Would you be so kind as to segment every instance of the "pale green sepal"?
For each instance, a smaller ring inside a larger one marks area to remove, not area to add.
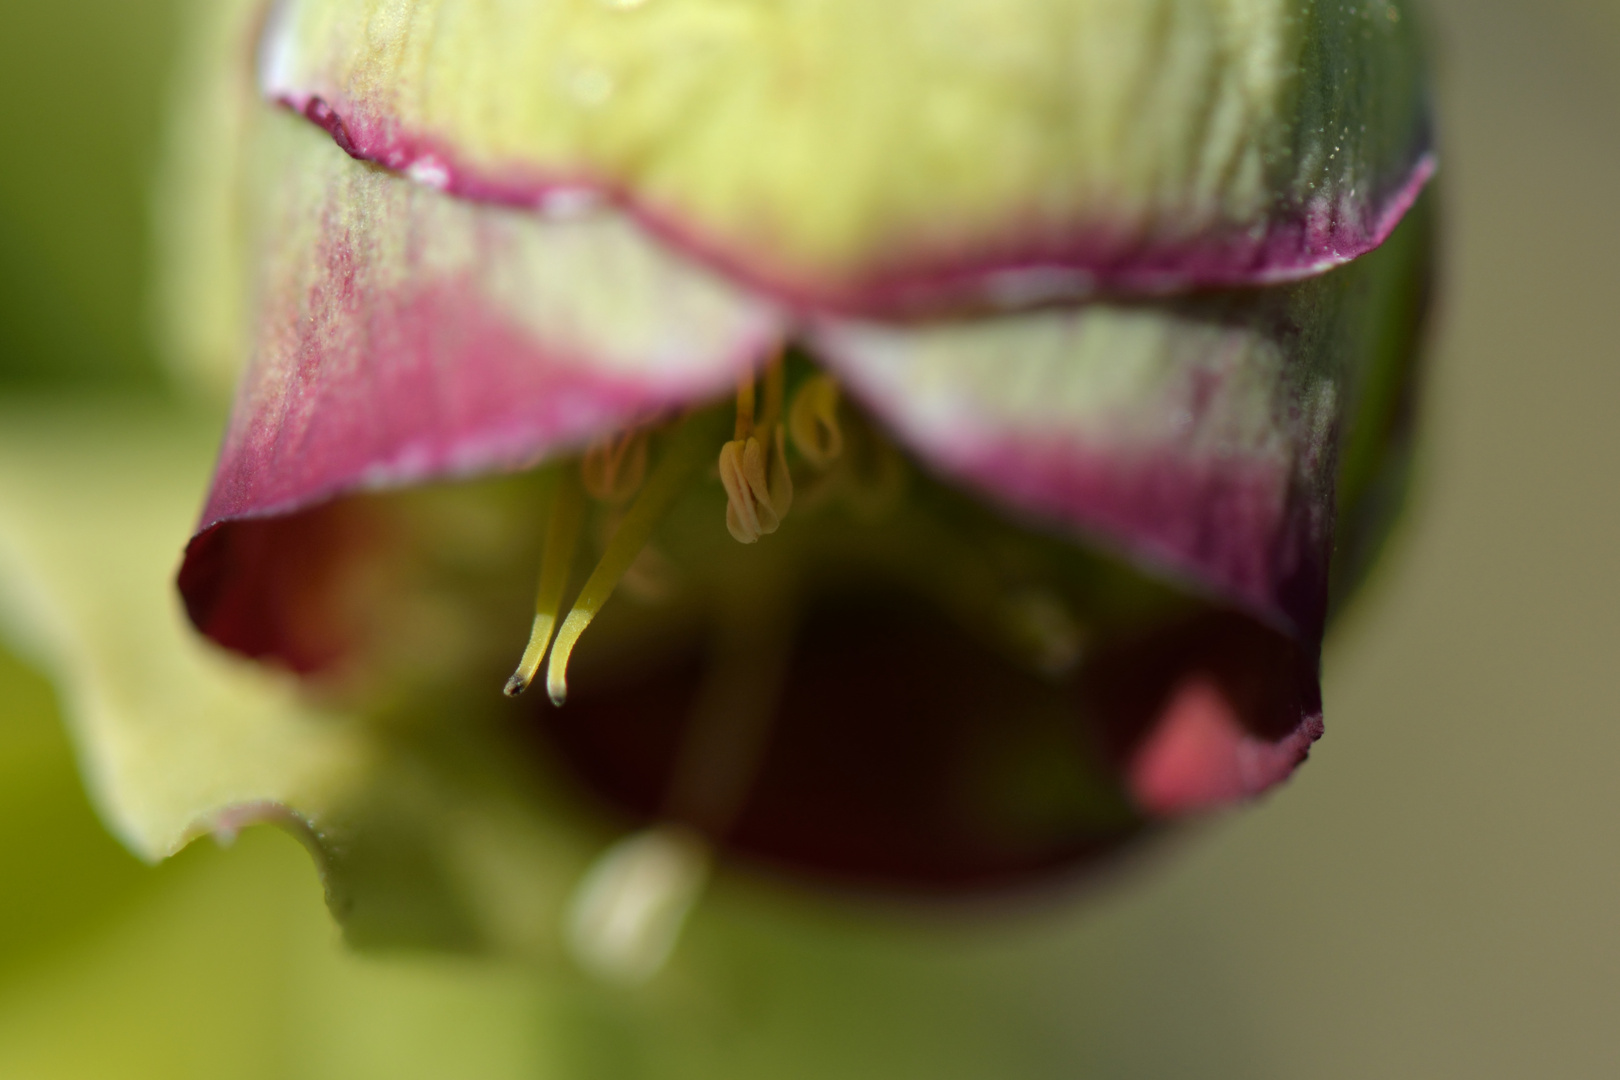
[[[368,753],[351,728],[297,701],[291,681],[226,654],[199,639],[186,622],[172,586],[172,573],[206,475],[212,432],[208,425],[159,406],[109,401],[87,405],[11,401],[0,419],[0,611],[17,646],[54,677],[60,689],[93,797],[110,826],[134,851],[149,859],[165,857],[218,824],[230,829],[278,804],[306,821],[365,773]]]
[[[112,830],[135,852],[149,861],[167,857],[201,834],[228,840],[246,825],[268,822],[290,827],[316,854],[334,912],[357,945],[428,945],[534,957],[556,954],[566,894],[607,834],[595,835],[545,794],[549,785],[525,771],[483,725],[441,719],[436,730],[409,730],[312,705],[289,677],[234,657],[195,634],[181,611],[171,576],[192,520],[214,444],[214,422],[154,401],[109,400],[100,402],[11,401],[0,414],[0,624],[13,644],[55,679],[93,801]]]

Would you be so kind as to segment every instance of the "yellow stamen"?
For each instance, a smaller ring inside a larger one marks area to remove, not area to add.
[[[716,435],[700,413],[684,421],[633,502],[561,626],[547,668],[547,691],[554,704],[561,706],[567,697],[567,664],[577,642],[649,540],[653,531],[684,490],[691,474],[697,470]]]
[[[735,539],[744,544],[755,543],[763,533],[774,531],[779,523],[766,506],[767,520],[761,521],[759,508],[753,496],[755,483],[764,484],[765,471],[757,439],[750,438],[725,443],[719,455],[719,475],[727,494],[728,502],[726,517],[727,528]],[[749,477],[751,470],[756,476]],[[747,453],[751,447],[754,453]]]
[[[569,577],[583,522],[584,494],[574,469],[564,468],[559,471],[548,523],[536,596],[535,615],[529,640],[517,669],[505,685],[504,693],[512,698],[520,695],[532,683],[546,652],[556,625],[563,593]]]
[[[719,462],[720,478],[728,496],[726,520],[728,530],[735,539],[744,544],[756,543],[761,536],[775,532],[791,506],[793,499],[793,482],[786,463],[784,430],[780,423],[774,429],[773,452],[768,454],[758,438],[752,437],[727,443],[722,447]]]
[[[586,492],[594,499],[615,504],[625,502],[635,494],[645,479],[647,463],[648,431],[644,428],[632,428],[593,443],[586,451],[581,462],[581,474]]]
[[[793,484],[784,453],[785,444],[780,420],[784,396],[785,377],[783,356],[779,351],[765,369],[764,410],[755,418],[755,385],[752,375],[739,382],[734,440],[722,446],[719,461],[719,475],[728,497],[727,528],[740,543],[751,544],[776,531],[793,501]]]
[[[818,374],[806,380],[796,392],[789,411],[788,426],[795,448],[815,469],[826,470],[843,452],[843,435],[838,416],[840,394],[838,384],[827,376]]]

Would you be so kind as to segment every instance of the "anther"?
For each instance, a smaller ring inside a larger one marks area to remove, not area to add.
[[[796,392],[789,409],[788,426],[795,447],[811,466],[819,470],[826,470],[843,453],[843,435],[838,416],[840,394],[838,384],[831,378],[818,374],[806,380]]]
[[[719,460],[720,478],[727,494],[726,524],[731,535],[741,543],[751,544],[776,531],[793,503],[793,482],[786,463],[784,431],[779,423],[775,428],[770,454],[756,437],[731,441],[722,447]]]
[[[613,504],[623,503],[634,495],[645,479],[648,453],[648,431],[644,428],[632,428],[593,443],[586,451],[581,462],[581,475],[585,490],[592,498]]]
[[[517,669],[505,685],[504,693],[512,698],[522,694],[534,680],[556,627],[563,593],[569,577],[583,522],[584,496],[579,480],[572,469],[560,469],[550,512],[536,596],[535,615],[529,640]]]
[[[740,543],[751,544],[776,531],[794,499],[792,478],[786,462],[784,432],[781,422],[785,378],[782,358],[779,353],[766,368],[764,406],[756,422],[754,381],[751,375],[739,383],[734,439],[723,446],[719,458],[719,475],[728,497],[726,520],[728,530]]]

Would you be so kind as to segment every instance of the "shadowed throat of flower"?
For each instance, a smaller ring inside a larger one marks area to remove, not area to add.
[[[866,19],[833,3],[787,42],[801,70],[866,89],[867,109],[828,118],[762,95],[694,113],[690,131],[652,130],[635,88],[555,103],[545,87],[484,101],[491,80],[458,80],[461,42],[519,37],[549,57],[546,27],[466,27],[488,14],[419,2],[396,43],[379,47],[361,4],[281,3],[263,31],[231,204],[245,227],[252,345],[208,502],[178,579],[192,623],[217,644],[297,673],[310,694],[400,729],[477,726],[623,831],[574,888],[563,935],[584,967],[610,978],[644,980],[664,963],[718,856],[802,881],[921,897],[1001,891],[1068,879],[1156,823],[1255,796],[1287,777],[1322,731],[1317,659],[1330,608],[1363,574],[1399,502],[1410,446],[1415,357],[1428,281],[1428,127],[1410,39],[1395,6],[1281,22],[1222,93],[1251,126],[1238,140],[1173,73],[1147,64],[1168,95],[1115,105],[1136,124],[1046,119],[1045,157],[983,158],[968,135],[944,145],[882,104],[946,102],[937,55],[876,66],[818,46]],[[983,93],[986,139],[1024,128],[1031,87],[1086,96],[1085,79],[1059,63],[1022,71],[956,66]],[[1357,57],[1265,83],[1272,46]],[[749,87],[760,57],[711,42],[716,70]],[[848,148],[880,145],[892,167],[858,184],[861,157],[828,153],[829,130]],[[1177,134],[1188,151],[1144,159],[1131,131]],[[804,187],[775,158],[824,161],[824,182]],[[949,19],[915,50],[963,48]],[[1048,37],[1038,4],[1006,33]],[[599,3],[582,20],[627,18]]]

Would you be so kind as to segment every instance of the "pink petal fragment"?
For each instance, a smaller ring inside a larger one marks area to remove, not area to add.
[[[1421,212],[1378,251],[1322,277],[1292,284],[1143,303],[1103,302],[989,318],[908,326],[828,319],[815,323],[811,341],[852,392],[924,461],[1004,507],[1101,544],[1249,612],[1314,652],[1325,624],[1335,525],[1340,444],[1346,430],[1358,431],[1378,371],[1409,371],[1432,235]]]
[[[322,134],[291,118],[272,118],[263,247],[268,252],[253,357],[241,387],[202,524],[286,512],[346,491],[399,486],[437,478],[528,466],[597,435],[720,392],[767,351],[782,331],[776,313],[658,249],[615,214],[561,222],[456,200],[345,158]]]
[[[816,336],[822,352],[861,399],[927,462],[1005,506],[1071,528],[1245,607],[1312,642],[1320,635],[1330,546],[1335,384],[1330,374],[1301,372],[1281,341],[1255,326],[1168,310],[1092,306],[940,328],[905,329],[848,323],[823,325]]]
[[[1128,768],[1128,786],[1137,805],[1152,816],[1171,817],[1207,811],[1260,794],[1291,775],[1324,731],[1320,716],[1306,717],[1295,730],[1276,741],[1268,741],[1246,731],[1230,701],[1210,679],[1194,675],[1181,684],[1172,694],[1157,725],[1136,752]]]
[[[1060,520],[1067,519],[1134,549],[1133,553],[1186,574],[1256,610],[1281,613],[1304,629],[1319,621],[1318,594],[1325,580],[1325,546],[1328,536],[1323,512],[1307,505],[1297,489],[1319,478],[1319,468],[1284,457],[1255,452],[1211,460],[1181,446],[1166,446],[1158,453],[1117,447],[1079,437],[1044,434],[1008,440],[956,460],[963,473],[986,487],[994,486],[1000,500]],[[1295,478],[1299,465],[1312,476]]]

